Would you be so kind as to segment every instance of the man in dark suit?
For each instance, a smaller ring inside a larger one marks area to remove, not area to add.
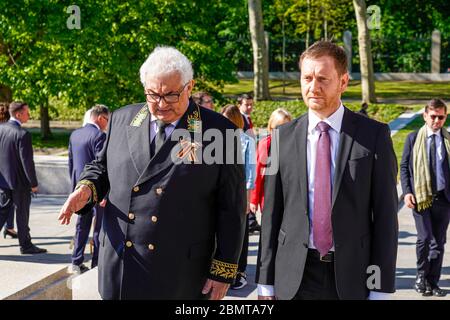
[[[7,123],[0,126],[0,226],[3,226],[10,212],[11,206],[15,206],[17,228],[21,254],[34,254],[47,252],[47,250],[35,246],[31,241],[29,225],[29,218],[31,199],[31,192],[38,192],[38,184],[34,165],[31,135],[28,131],[22,128],[22,124],[26,123],[30,117],[28,104],[21,102],[12,102],[9,107],[10,119]]]
[[[307,49],[300,58],[302,96],[309,109],[308,113],[293,121],[279,127],[272,136],[270,167],[266,172],[275,171],[266,177],[265,204],[262,216],[262,230],[256,277],[260,299],[384,299],[395,290],[395,271],[398,236],[396,179],[397,165],[388,126],[352,112],[343,106],[340,99],[348,84],[347,62],[345,50],[330,42],[320,40]]]
[[[224,136],[227,129],[235,132],[235,126],[220,114],[197,106],[189,97],[194,84],[191,63],[182,53],[171,47],[157,47],[141,67],[141,81],[144,85],[147,103],[130,105],[113,112],[110,118],[105,145],[98,159],[86,166],[75,192],[71,194],[61,210],[60,219],[62,223],[69,223],[72,212],[83,213],[108,193],[100,239],[101,243],[99,258],[99,292],[104,299],[222,299],[236,276],[238,260],[243,240],[245,204],[245,177],[243,165],[235,162],[242,158],[238,136],[232,146],[226,145],[215,148],[215,155],[226,156],[227,162],[202,160],[200,156],[210,149],[211,141],[199,141],[199,136],[207,131]]]
[[[106,136],[105,132],[107,127],[109,116],[109,111],[107,107],[103,105],[95,105],[91,110],[90,117],[90,121],[83,127],[76,130],[71,134],[69,144],[69,170],[71,178],[73,191],[85,166],[85,165],[93,161],[100,152],[103,147]],[[95,224],[93,237],[94,241],[94,248],[91,266],[92,268],[96,267],[98,259],[99,239],[99,234],[103,213],[103,207],[99,205],[95,205],[88,213],[79,216],[77,220],[75,237],[74,238],[74,247],[72,257],[72,273],[79,273],[85,272],[89,269],[83,264],[85,247],[89,237],[93,217],[95,214]]]
[[[406,141],[400,167],[402,187],[406,206],[412,209],[417,231],[416,253],[417,257],[417,275],[414,287],[417,292],[427,296],[445,296],[445,291],[439,288],[438,283],[441,273],[447,229],[449,223],[450,207],[450,174],[449,169],[450,135],[443,127],[447,117],[447,108],[445,102],[439,99],[433,99],[426,105],[424,115],[425,125],[418,131],[409,134]]]
[[[243,94],[238,97],[238,105],[244,121],[244,126],[243,130],[250,136],[254,136],[253,128],[253,124],[251,118],[251,114],[253,110],[254,103],[253,96],[249,94]]]
[[[238,105],[244,122],[244,126],[243,130],[251,137],[252,137],[256,140],[256,136],[253,128],[253,124],[251,118],[251,114],[253,110],[254,103],[253,96],[249,94],[243,94],[238,97]],[[247,215],[247,221],[249,233],[250,234],[261,231],[261,227],[258,222],[256,218],[256,214],[248,210]]]

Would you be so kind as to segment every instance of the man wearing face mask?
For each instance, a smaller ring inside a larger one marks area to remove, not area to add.
[[[99,104],[90,109],[90,119],[86,125],[76,130],[71,134],[69,144],[69,171],[72,183],[72,190],[74,190],[85,165],[93,161],[102,149],[106,136],[105,132],[107,128],[109,113],[108,107]],[[97,265],[99,245],[99,234],[103,213],[103,207],[97,205],[87,213],[78,217],[76,225],[76,232],[74,238],[74,247],[72,257],[72,262],[71,271],[76,274],[83,273],[89,269],[83,264],[85,247],[88,240],[93,217],[95,216],[95,224],[93,237],[94,247],[91,267],[93,268]]]
[[[103,149],[97,159],[86,166],[78,181],[76,189],[69,197],[61,210],[59,218],[62,224],[69,224],[72,213],[83,214],[102,198],[107,197],[101,232],[98,269],[99,275],[99,290],[103,299],[222,299],[236,276],[238,260],[243,241],[245,201],[245,174],[238,140],[232,145],[219,146],[220,152],[227,161],[201,161],[202,150],[206,150],[211,141],[197,141],[197,136],[211,129],[224,137],[228,129],[233,131],[237,128],[227,119],[215,112],[198,106],[189,98],[194,85],[192,64],[180,51],[170,47],[157,47],[142,65],[140,71],[146,103],[134,104],[119,109],[112,113],[109,121],[107,137]]]
[[[408,135],[404,148],[400,169],[402,189],[403,189],[405,205],[412,209],[417,231],[416,253],[417,257],[417,274],[414,286],[415,290],[424,296],[445,296],[445,291],[439,288],[438,283],[441,273],[447,229],[449,223],[450,205],[450,173],[449,166],[450,144],[450,135],[444,127],[447,116],[447,105],[440,99],[432,99],[426,106],[423,116],[425,124],[421,129]]]

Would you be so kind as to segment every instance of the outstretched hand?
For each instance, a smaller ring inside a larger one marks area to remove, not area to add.
[[[60,220],[62,225],[69,225],[71,217],[73,213],[78,211],[84,207],[87,203],[91,196],[92,190],[87,186],[83,185],[78,189],[71,193],[61,209],[59,215],[58,220]]]

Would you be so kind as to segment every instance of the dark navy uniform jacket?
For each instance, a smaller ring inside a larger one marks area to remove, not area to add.
[[[92,162],[97,154],[102,150],[104,142],[107,135],[93,124],[89,123],[84,127],[77,129],[71,134],[69,142],[69,169],[73,190],[84,168],[85,164]]]
[[[197,299],[204,298],[200,291],[208,278],[228,283],[232,283],[237,271],[237,264],[243,242],[246,194],[244,168],[242,164],[200,163],[184,162],[183,158],[171,155],[174,150],[181,150],[181,142],[193,137],[195,131],[215,128],[225,138],[225,130],[236,128],[231,122],[218,113],[199,107],[191,101],[188,109],[178,123],[175,130],[154,157],[150,158],[150,115],[146,104],[129,105],[114,112],[111,116],[105,145],[97,159],[86,166],[78,184],[87,184],[95,191],[92,202],[78,213],[82,214],[89,210],[95,200],[101,199],[108,193],[100,238],[99,269],[99,290],[103,299]],[[241,159],[239,139],[239,133],[232,148],[221,147],[216,150],[217,154],[234,154],[234,159]],[[178,129],[188,129],[184,137],[175,141],[171,139]],[[210,141],[201,141],[200,153],[208,147]],[[196,129],[196,121],[200,118],[202,126]]]

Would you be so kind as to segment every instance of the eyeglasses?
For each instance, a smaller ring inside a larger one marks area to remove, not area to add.
[[[440,120],[444,120],[445,116],[443,115],[430,115],[430,117],[433,121],[437,118]]]
[[[161,99],[163,99],[166,103],[170,104],[171,103],[177,103],[186,86],[189,82],[187,82],[180,91],[179,93],[176,93],[164,95],[160,95],[152,93],[145,93],[147,101],[147,102],[152,103],[160,103]]]

